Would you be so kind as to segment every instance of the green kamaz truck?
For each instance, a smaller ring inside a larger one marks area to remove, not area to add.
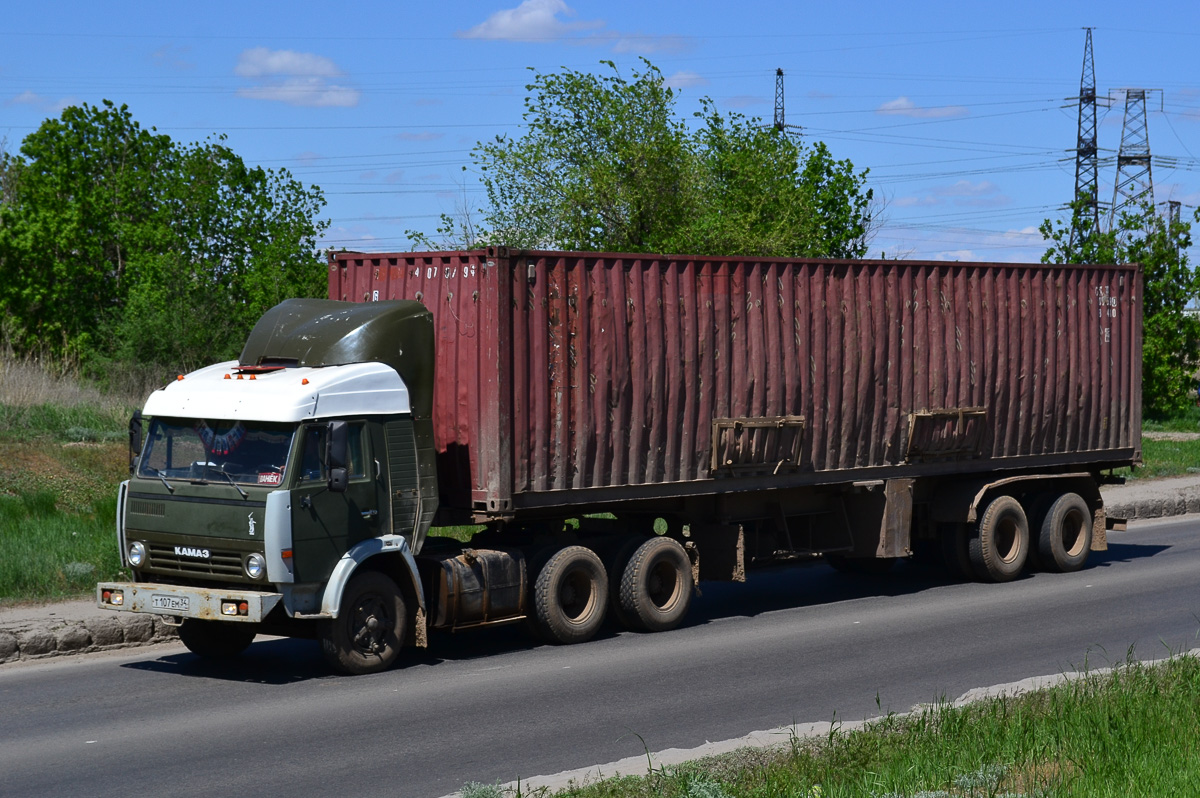
[[[426,646],[431,632],[521,622],[551,643],[585,642],[609,619],[629,630],[664,631],[683,623],[700,580],[742,580],[752,567],[824,559],[840,569],[876,574],[919,551],[930,552],[963,577],[996,582],[1018,579],[1026,568],[1077,571],[1121,521],[1107,517],[1099,489],[1107,471],[1140,462],[1141,273],[1139,267],[758,259],[493,250],[330,255],[328,300],[290,299],[267,312],[253,328],[238,359],[187,373],[151,395],[131,426],[131,475],[120,487],[117,530],[122,559],[133,579],[97,585],[97,603],[107,610],[159,614],[201,657],[235,656],[261,634],[316,638],[333,667],[352,674],[386,670],[407,646]]]

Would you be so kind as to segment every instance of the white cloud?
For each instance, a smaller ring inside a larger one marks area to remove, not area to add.
[[[274,76],[340,77],[343,73],[333,61],[321,55],[283,50],[274,51],[264,47],[248,49],[242,53],[235,68],[235,74],[248,78]]]
[[[77,98],[70,97],[54,100],[41,96],[30,90],[26,90],[17,96],[5,101],[5,105],[10,106],[24,105],[29,106],[39,111],[53,115],[58,115],[66,108],[81,103]]]
[[[951,185],[935,187],[932,192],[940,196],[957,197],[973,197],[993,195],[999,192],[998,187],[990,181],[986,180],[976,183],[963,179]]]
[[[896,115],[917,118],[945,118],[966,116],[968,112],[966,108],[961,106],[944,106],[925,108],[918,106],[904,95],[896,99],[884,103],[877,109],[876,113],[886,115]]]
[[[283,50],[274,51],[263,47],[248,49],[242,53],[234,70],[236,75],[253,81],[254,85],[238,88],[237,95],[250,99],[283,102],[294,106],[317,107],[353,107],[358,105],[361,95],[357,89],[336,83],[330,79],[344,76],[343,71],[331,60],[321,55]]]
[[[894,207],[917,207],[938,205],[939,201],[935,197],[929,196],[917,197],[919,196],[907,196],[894,199],[891,203]]]
[[[732,108],[746,108],[754,106],[767,104],[768,100],[764,97],[751,95],[738,95],[724,99],[724,104]]]
[[[576,12],[563,0],[524,0],[516,7],[495,12],[483,22],[457,34],[461,38],[495,41],[530,42],[570,41],[577,44],[609,47],[616,53],[632,53],[645,55],[655,53],[680,53],[692,49],[692,40],[685,36],[636,33],[608,29],[602,19],[575,20]]]
[[[570,22],[560,19],[560,15],[570,16],[576,13],[562,0],[524,0],[518,7],[495,12],[483,22],[467,30],[458,32],[459,37],[488,40],[528,42],[563,39],[578,31],[604,27],[603,20]]]
[[[692,43],[690,39],[676,35],[645,35],[639,34],[617,33],[614,38],[613,50],[617,53],[631,53],[638,54],[667,53],[676,54],[690,51]]]
[[[973,261],[977,260],[974,251],[969,249],[959,249],[955,250],[948,250],[939,252],[934,255],[934,260],[943,261]]]
[[[697,73],[688,71],[679,71],[665,78],[665,83],[668,87],[677,89],[682,88],[700,87],[708,85],[709,81],[705,78]]]
[[[352,88],[326,83],[318,78],[290,78],[265,85],[239,88],[237,95],[249,99],[283,102],[290,105],[308,107],[354,107],[358,105],[361,92]]]

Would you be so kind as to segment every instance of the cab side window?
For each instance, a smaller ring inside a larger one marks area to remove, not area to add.
[[[327,437],[327,427],[323,424],[305,426],[303,448],[300,461],[300,482],[326,481],[329,477],[323,460]],[[366,466],[365,425],[361,423],[350,424],[348,432],[348,475],[351,480],[367,477]]]

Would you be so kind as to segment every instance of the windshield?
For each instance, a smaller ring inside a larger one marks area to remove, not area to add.
[[[156,419],[151,422],[144,451],[139,464],[138,476],[148,478],[185,479],[195,481],[232,481],[236,483],[262,485],[277,485],[282,483],[295,426],[289,424],[216,420]]]

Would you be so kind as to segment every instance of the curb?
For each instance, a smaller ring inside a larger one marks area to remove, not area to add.
[[[177,639],[177,630],[165,624],[157,616],[113,612],[113,617],[97,617],[79,621],[56,619],[33,620],[17,623],[0,629],[0,664],[18,661],[41,660],[60,656],[136,647]]]
[[[1129,520],[1162,518],[1196,513],[1200,513],[1200,488],[1192,490],[1181,490],[1174,495],[1123,502],[1105,502],[1107,516]]]

